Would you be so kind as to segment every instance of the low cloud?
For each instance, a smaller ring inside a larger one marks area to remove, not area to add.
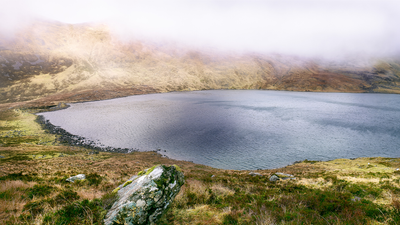
[[[63,2],[39,0],[35,1],[12,0],[6,2],[7,7],[1,9],[2,21],[0,28],[2,33],[11,33],[13,29],[24,23],[31,18],[41,18],[55,20],[67,23],[101,22],[110,24],[114,32],[124,39],[138,38],[147,38],[172,41],[200,48],[204,47],[222,50],[250,52],[293,54],[297,55],[335,57],[358,54],[376,56],[388,56],[400,53],[400,32],[397,24],[400,19],[400,2],[392,0],[346,0],[321,0],[223,1],[219,0],[211,1],[132,1],[116,0],[112,1],[100,0],[72,0]]]

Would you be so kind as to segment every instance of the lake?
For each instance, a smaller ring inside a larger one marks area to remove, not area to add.
[[[39,113],[53,124],[62,128],[72,134],[81,136],[103,145],[118,148],[132,148],[144,151],[161,149],[160,153],[174,159],[186,160],[218,168],[244,170],[275,168],[282,167],[300,160],[329,160],[339,158],[374,157],[400,157],[400,95],[390,94],[354,93],[325,93],[258,90],[213,90],[209,91],[178,92],[132,96],[109,100],[72,104],[68,109],[50,112]]]

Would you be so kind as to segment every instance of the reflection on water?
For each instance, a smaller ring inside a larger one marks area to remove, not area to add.
[[[238,90],[218,90],[212,91],[182,92],[135,96],[103,101],[73,104],[68,109],[41,114],[55,125],[60,126],[71,133],[118,148],[136,148],[142,150],[163,149],[162,153],[171,158],[187,160],[223,169],[250,169],[282,167],[298,160],[328,160],[336,158],[369,157],[375,156],[392,157],[400,157],[400,95],[378,94],[326,93]]]

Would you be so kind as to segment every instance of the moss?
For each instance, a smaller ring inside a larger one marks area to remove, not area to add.
[[[145,174],[145,172],[143,171],[141,171],[136,175],[141,176]]]
[[[181,168],[175,164],[173,166],[175,167],[177,171],[182,172]]]
[[[150,168],[146,171],[145,175],[149,175],[156,167],[161,166],[159,165],[160,164],[156,165]]]
[[[112,194],[115,194],[121,189],[118,187],[112,191]]]
[[[27,137],[0,137],[0,144],[4,147],[8,147],[17,146],[21,144],[28,143],[37,143],[39,140],[37,138]]]
[[[125,187],[133,182],[131,180],[126,182],[123,184],[123,187]]]

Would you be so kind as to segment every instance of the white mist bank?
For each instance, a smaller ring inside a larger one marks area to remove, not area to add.
[[[199,48],[209,48],[228,51],[274,53],[305,56],[310,57],[323,57],[336,58],[348,55],[392,56],[400,53],[400,32],[397,27],[400,20],[400,2],[391,0],[366,0],[334,1],[330,0],[316,1],[312,0],[294,1],[219,1],[130,1],[118,0],[114,1],[98,0],[81,1],[73,0],[66,2],[41,0],[35,1],[18,0],[4,2],[8,6],[1,9],[1,18],[0,29],[1,33],[11,35],[16,28],[27,24],[31,18],[41,18],[69,23],[101,22],[109,24],[114,32],[124,39],[128,40],[138,37],[161,41],[173,41]]]

